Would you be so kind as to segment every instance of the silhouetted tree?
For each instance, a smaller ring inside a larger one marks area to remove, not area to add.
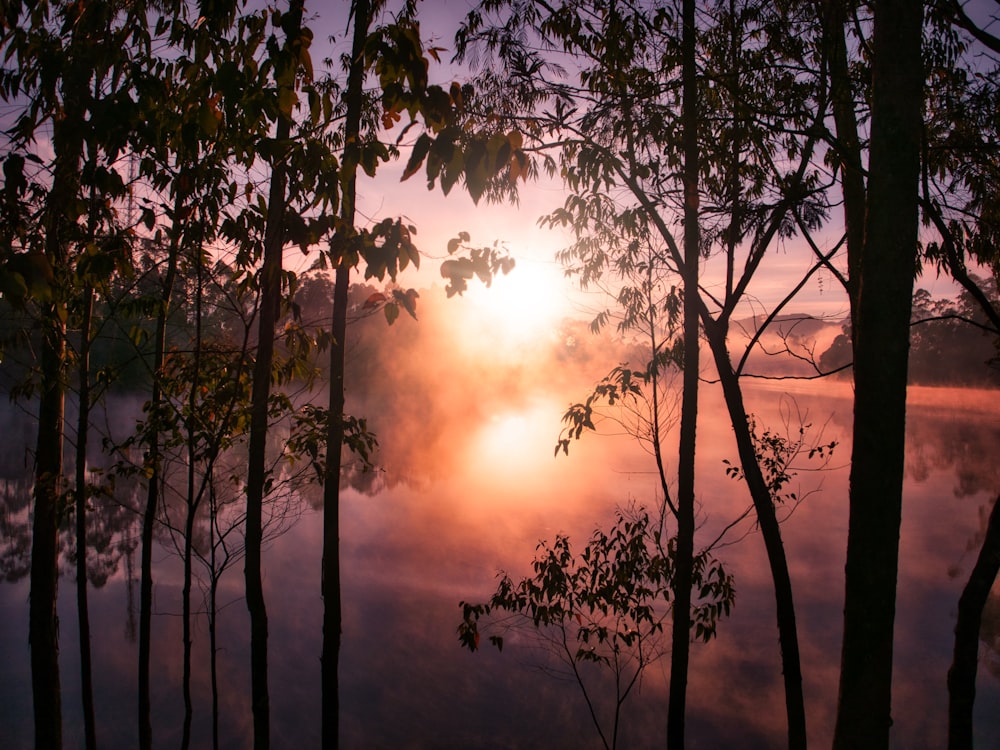
[[[917,3],[888,0],[874,4],[872,118],[866,205],[851,208],[864,211],[864,240],[852,288],[855,397],[842,661],[834,748],[886,748],[889,744],[894,616],[902,494],[909,329],[914,277],[917,267],[917,209],[923,77],[921,57],[922,7]]]
[[[1000,568],[1000,499],[993,504],[980,552],[959,601],[958,608],[953,661],[948,673],[949,705],[948,750],[962,750],[973,747],[973,710],[975,698],[981,620],[988,597]]]
[[[544,223],[572,228],[577,242],[561,256],[585,285],[635,266],[636,248],[652,242],[657,265],[685,279],[694,261],[677,238],[700,225],[698,263],[719,259],[722,294],[686,283],[685,300],[696,313],[713,353],[763,537],[774,582],[791,746],[802,747],[807,739],[791,581],[772,499],[757,462],[738,379],[747,358],[734,365],[728,348],[730,323],[774,243],[794,233],[798,224],[814,230],[826,215],[819,170],[814,162],[818,123],[824,118],[821,81],[801,74],[808,69],[806,39],[816,32],[809,14],[770,15],[770,5],[718,2],[710,13],[696,14],[699,180],[686,175],[682,47],[686,25],[677,3],[664,4],[651,13],[620,3],[591,3],[584,23],[573,4],[487,2],[469,18],[459,37],[459,51],[483,59],[484,48],[501,58],[481,74],[495,95],[482,105],[492,119],[500,113],[525,127],[550,174],[561,174],[570,194],[563,206],[542,219]],[[580,79],[571,87],[556,76],[561,69],[548,50],[571,56]],[[821,257],[774,311],[775,315],[830,257]],[[503,14],[494,24],[486,22],[486,11]],[[694,427],[687,428],[685,442],[693,441]],[[676,708],[669,721],[680,726]],[[685,346],[689,347],[698,348],[695,336]]]

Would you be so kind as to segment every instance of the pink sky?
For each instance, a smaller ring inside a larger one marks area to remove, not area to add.
[[[541,282],[547,289],[546,307],[561,307],[569,314],[589,316],[602,304],[593,294],[581,294],[572,280],[565,279],[561,267],[554,260],[555,253],[568,243],[568,233],[538,228],[538,217],[562,204],[564,195],[558,182],[523,184],[520,205],[476,205],[459,185],[446,197],[439,188],[429,192],[420,172],[405,183],[400,182],[406,155],[402,159],[381,167],[377,178],[360,182],[359,210],[371,222],[389,216],[405,216],[417,229],[416,244],[425,256],[419,273],[409,270],[399,280],[402,286],[422,287],[441,282],[438,270],[449,240],[462,230],[470,233],[473,245],[480,246],[501,242],[519,264],[510,277],[496,281],[497,288],[505,289],[505,303],[517,295],[517,287],[524,281],[523,304],[537,299]],[[794,239],[770,252],[750,291],[755,303],[746,305],[746,315],[770,310],[811,265],[811,254],[803,241]],[[471,72],[447,63],[453,52],[453,34],[461,19],[476,4],[467,0],[437,0],[420,4],[419,9],[425,45],[444,48],[441,65],[431,63],[431,82],[448,85],[452,80],[467,81]],[[824,271],[810,281],[787,312],[837,318],[847,316],[847,299],[833,275]],[[341,54],[347,49],[345,3],[332,13],[324,9],[313,14],[309,22],[315,33],[314,62],[318,65],[323,56]],[[951,294],[955,287],[929,270],[917,283],[937,296]],[[823,244],[830,247],[836,240],[843,222],[835,208]],[[703,270],[704,284],[711,289],[714,270],[710,261]],[[471,288],[469,294],[479,296],[480,290]],[[330,48],[330,35],[337,37]]]

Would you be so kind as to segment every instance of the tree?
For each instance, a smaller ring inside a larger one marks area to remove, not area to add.
[[[127,231],[116,226],[116,215],[105,208],[123,194],[125,187],[114,171],[113,164],[102,164],[103,148],[95,128],[87,136],[84,174],[92,175],[88,198],[86,240],[76,270],[77,282],[81,288],[80,299],[68,308],[71,322],[79,324],[78,347],[74,353],[77,365],[77,410],[75,450],[75,474],[72,493],[76,543],[76,586],[81,674],[81,690],[84,718],[86,748],[97,750],[97,733],[94,706],[88,594],[88,507],[93,488],[88,480],[88,451],[91,428],[91,408],[97,389],[93,388],[91,352],[95,339],[94,328],[95,301],[98,293],[107,294],[108,278],[114,270],[125,271],[129,268],[130,244]],[[99,102],[102,94],[111,99],[117,92],[102,92],[101,76],[97,75],[93,84],[93,98]]]
[[[494,646],[503,650],[505,631],[520,628],[534,629],[538,638],[570,671],[581,690],[591,718],[605,748],[609,750],[617,746],[623,706],[642,677],[643,671],[662,656],[660,637],[672,606],[662,607],[671,602],[675,588],[677,535],[664,542],[663,513],[658,523],[639,508],[629,513],[618,511],[614,525],[606,531],[597,528],[581,552],[574,555],[569,538],[559,535],[553,543],[540,542],[533,565],[534,576],[516,582],[507,574],[502,574],[496,593],[485,604],[460,603],[464,617],[458,628],[459,641],[473,652],[479,648],[483,631]],[[698,594],[689,614],[698,638],[707,642],[715,635],[720,617],[728,615],[735,597],[732,578],[707,550],[694,556],[689,579]],[[602,667],[610,673],[614,698],[610,716],[602,715],[600,682],[595,685],[587,665]],[[479,621],[488,615],[495,619],[481,632]]]
[[[798,225],[815,229],[826,215],[819,170],[813,162],[819,124],[826,110],[822,80],[809,74],[805,41],[813,31],[812,19],[755,3],[719,3],[697,17],[698,104],[700,111],[698,182],[685,176],[684,117],[682,45],[685,25],[675,3],[657,6],[654,13],[621,3],[569,4],[487,2],[469,17],[459,37],[459,52],[480,55],[483,48],[499,55],[499,65],[480,74],[498,94],[482,108],[495,118],[501,113],[524,126],[550,175],[561,174],[571,196],[542,221],[572,228],[578,240],[563,256],[586,285],[608,272],[621,273],[633,268],[635,247],[654,242],[658,263],[683,279],[693,272],[678,236],[700,223],[699,263],[717,259],[724,292],[720,295],[687,282],[684,289],[705,333],[722,385],[748,485],[759,519],[774,583],[791,746],[803,747],[807,739],[791,581],[771,495],[757,461],[739,382],[747,356],[734,366],[728,347],[729,326],[773,244],[794,234]],[[568,58],[579,82],[571,85],[560,79],[555,57]],[[830,256],[823,256],[769,316],[770,321]],[[484,14],[501,10],[504,17],[490,26]]]
[[[212,72],[200,57],[217,57],[222,49],[238,55],[260,43],[261,32],[242,34],[240,45],[226,46],[224,36],[233,26],[232,11],[220,5],[211,23],[190,22],[183,7],[164,6],[154,28],[158,36],[166,34],[163,56],[144,55],[130,86],[138,107],[149,116],[129,133],[134,157],[139,163],[138,174],[150,192],[141,196],[143,226],[152,233],[151,244],[166,256],[156,295],[149,305],[155,320],[151,344],[151,386],[147,417],[137,438],[145,447],[143,472],[147,481],[145,502],[142,509],[138,646],[138,722],[140,747],[148,750],[152,745],[150,681],[153,583],[152,555],[165,474],[164,433],[172,432],[178,423],[169,403],[167,366],[170,344],[168,329],[175,312],[177,288],[184,261],[200,264],[204,245],[215,238],[221,217],[219,210],[225,175],[219,166],[233,151],[222,142],[219,121],[222,115],[214,105]],[[185,743],[190,732],[190,695],[185,684]]]
[[[4,160],[6,218],[11,222],[5,232],[0,280],[5,295],[21,303],[31,301],[39,305],[43,323],[40,354],[39,431],[36,449],[34,526],[32,531],[30,633],[37,747],[59,747],[62,741],[59,669],[58,669],[57,568],[59,523],[65,509],[62,465],[65,393],[67,388],[67,324],[70,304],[79,292],[79,283],[98,265],[99,250],[92,241],[88,243],[87,222],[80,223],[90,214],[90,238],[97,236],[93,211],[88,211],[88,188],[101,193],[122,188],[119,175],[99,165],[101,151],[109,164],[114,161],[123,145],[118,122],[128,104],[117,85],[127,66],[120,41],[134,33],[142,40],[142,34],[133,24],[143,9],[136,7],[123,11],[109,2],[84,6],[66,3],[12,4],[5,8],[1,40],[6,60],[13,60],[16,67],[4,70],[0,87],[5,101],[17,100],[24,103],[11,131],[11,147]],[[34,141],[46,128],[51,128],[52,160],[47,165],[35,151]],[[25,173],[26,164],[47,166],[51,171],[47,178]],[[23,200],[40,207],[36,224]]]
[[[91,292],[104,275],[121,285],[136,245],[154,249],[157,258],[134,298],[115,300],[119,312],[135,323],[135,339],[149,344],[137,358],[149,368],[150,401],[136,435],[118,449],[143,448],[142,462],[131,471],[147,481],[142,505],[138,712],[140,747],[152,747],[150,664],[152,645],[153,553],[157,528],[170,518],[162,493],[179,434],[185,433],[189,460],[180,545],[184,559],[184,746],[190,742],[193,555],[200,505],[211,476],[215,451],[239,426],[223,423],[220,433],[202,434],[196,412],[207,404],[200,394],[211,360],[200,318],[195,324],[193,356],[187,361],[172,334],[186,272],[206,270],[205,252],[221,239],[237,247],[237,288],[258,300],[249,465],[246,567],[248,605],[251,615],[255,737],[262,747],[269,741],[266,665],[267,623],[260,572],[265,500],[273,484],[273,465],[268,464],[268,430],[292,402],[272,389],[303,373],[299,348],[325,342],[307,342],[283,293],[294,293],[295,277],[282,269],[282,253],[289,243],[306,250],[332,237],[328,260],[346,273],[364,259],[367,277],[392,277],[419,258],[408,224],[388,218],[368,229],[355,228],[351,198],[340,208],[340,190],[360,169],[372,176],[379,162],[397,157],[405,126],[395,147],[378,139],[378,124],[391,129],[405,112],[426,122],[407,165],[407,178],[427,162],[427,179],[449,191],[461,178],[478,199],[495,173],[523,164],[516,133],[471,133],[460,118],[463,88],[429,86],[424,53],[412,7],[378,34],[368,35],[369,12],[362,13],[348,107],[337,108],[338,83],[331,77],[315,78],[309,51],[312,33],[301,25],[303,2],[292,2],[287,13],[271,10],[238,15],[236,3],[200,4],[195,18],[185,3],[154,4],[8,4],[0,26],[5,57],[16,66],[1,73],[0,90],[5,100],[25,103],[12,130],[12,147],[3,159],[1,290],[6,300],[39,306],[45,327],[40,430],[32,620],[41,745],[59,743],[55,608],[59,522],[64,504],[61,457],[71,312],[91,310]],[[486,278],[513,265],[498,253],[478,250],[474,259],[455,256],[443,273],[458,291],[474,273]],[[369,438],[361,421],[350,420],[335,407],[325,421],[346,427],[340,441],[361,449]],[[382,306],[389,321],[402,309],[414,313],[416,292],[394,289]],[[51,123],[55,158],[48,165],[31,142]],[[85,321],[80,369],[84,392],[89,384],[89,320]],[[89,198],[97,196],[107,226],[84,226]],[[279,355],[274,326],[288,312],[286,360]],[[364,143],[347,141],[339,122],[347,111]],[[363,94],[363,78],[377,74],[382,98]],[[117,170],[121,154],[130,155],[130,186]],[[257,194],[257,167],[267,170],[266,194]],[[78,481],[77,500],[83,510],[88,488]],[[80,526],[80,562],[85,565],[85,526]],[[177,391],[177,374],[189,376],[184,396]],[[127,203],[129,227],[114,227]],[[245,357],[232,381],[245,384]],[[285,36],[267,38],[269,21]],[[85,408],[77,432],[88,435]],[[197,312],[203,285],[193,288]],[[133,220],[133,203],[140,204],[141,219]],[[470,238],[460,235],[451,253]],[[206,468],[198,488],[198,463]]]
[[[917,209],[923,76],[921,59],[922,5],[888,0],[875,4],[872,83],[872,119],[864,239],[854,286],[854,371],[855,393],[842,661],[834,748],[888,747],[889,741],[894,614],[902,492],[909,329],[914,274],[917,267]]]
[[[340,211],[327,254],[336,274],[333,294],[324,486],[323,585],[324,613],[322,667],[323,747],[335,748],[339,741],[339,690],[337,674],[341,634],[339,519],[342,451],[345,445],[358,446],[344,412],[348,297],[351,269],[365,261],[365,277],[392,280],[411,263],[419,265],[419,253],[412,239],[417,229],[399,220],[384,219],[367,231],[356,226],[356,197],[358,168],[373,177],[379,163],[393,156],[370,126],[363,130],[365,121],[392,128],[406,111],[410,118],[399,139],[412,127],[422,124],[423,131],[415,141],[403,175],[404,181],[418,172],[425,160],[429,188],[439,179],[446,194],[461,177],[477,203],[489,181],[502,171],[511,183],[520,175],[514,166],[523,163],[519,133],[485,133],[462,127],[464,90],[455,83],[447,90],[428,83],[428,62],[411,5],[394,22],[370,32],[370,25],[382,4],[359,0],[352,3],[353,41],[347,68],[342,143]],[[467,280],[475,274],[487,283],[497,271],[507,273],[514,264],[496,250],[472,249],[470,258],[460,256],[442,263],[442,275],[449,279],[449,294],[463,290]],[[387,321],[392,324],[402,308],[415,317],[416,291],[395,290],[384,306]],[[366,73],[372,70],[378,74],[382,119],[372,117],[362,89]],[[464,233],[449,245],[449,255],[455,254],[470,237]]]
[[[365,72],[364,48],[372,18],[372,8],[367,0],[357,0],[352,3],[353,33],[345,97],[344,162],[348,166],[343,178],[343,193],[340,204],[340,231],[334,241],[338,243],[332,308],[328,414],[326,441],[327,462],[324,477],[323,552],[322,562],[323,638],[321,662],[322,718],[322,747],[339,748],[339,658],[342,625],[339,532],[341,457],[345,436],[344,403],[344,374],[346,354],[347,305],[350,271],[349,238],[353,235],[356,221],[356,198],[357,166],[360,162],[361,128],[364,105],[362,86]]]
[[[667,722],[667,747],[681,750],[685,743],[685,721],[691,626],[691,592],[694,581],[695,494],[695,458],[698,405],[700,330],[698,295],[701,242],[699,207],[701,160],[699,129],[700,111],[698,85],[696,7],[694,0],[684,0],[682,7],[681,56],[680,71],[682,91],[681,96],[680,130],[683,147],[682,175],[681,179],[684,198],[683,225],[683,263],[679,265],[683,288],[683,375],[677,482],[677,547],[672,636],[672,657]]]
[[[950,1],[929,7],[928,13],[933,32],[925,44],[928,63],[927,114],[924,126],[920,202],[924,220],[938,232],[938,239],[923,246],[927,257],[963,287],[962,310],[945,309],[948,323],[971,319],[994,337],[1000,332],[1000,314],[994,293],[998,271],[997,239],[1000,226],[997,201],[998,165],[995,155],[997,124],[992,116],[999,91],[995,83],[1000,40],[969,17],[960,3]],[[959,600],[953,662],[948,673],[949,703],[949,749],[973,747],[973,715],[981,622],[988,594],[998,572],[998,534],[1000,530],[1000,504],[994,502],[986,527],[979,555]],[[967,258],[992,271],[992,283],[985,282],[968,271]],[[977,51],[972,63],[966,63],[965,55],[969,47]],[[966,32],[974,41],[965,41],[959,32]]]
[[[637,263],[633,274],[639,281],[621,286],[617,297],[623,313],[618,329],[623,333],[638,331],[648,344],[648,362],[638,372],[621,365],[604,378],[586,402],[572,405],[562,419],[566,424],[556,448],[568,454],[570,439],[579,439],[585,430],[596,430],[595,415],[600,404],[629,410],[629,416],[618,418],[627,433],[636,436],[654,456],[661,494],[660,527],[654,534],[662,557],[670,567],[672,641],[667,739],[670,746],[683,746],[687,675],[692,624],[692,590],[700,591],[703,581],[695,581],[695,573],[710,550],[694,554],[695,520],[693,423],[697,417],[697,400],[692,398],[691,380],[696,381],[692,392],[697,396],[698,358],[691,356],[689,346],[693,336],[695,353],[698,348],[698,316],[689,317],[686,301],[692,298],[658,278],[660,271],[653,256]],[[672,498],[663,450],[673,409],[668,405],[672,396],[680,405],[680,432],[676,498]],[[678,527],[665,548],[661,542],[668,513]],[[682,371],[682,385],[673,393],[670,371],[675,366]],[[677,337],[678,320],[683,322],[683,334]],[[697,278],[697,248],[692,257]],[[683,289],[692,289],[690,273]],[[701,636],[702,625],[696,626]]]
[[[965,268],[965,254],[984,260],[992,255],[990,238],[995,236],[994,210],[995,160],[979,139],[992,129],[984,115],[996,90],[979,71],[972,72],[962,60],[967,47],[951,25],[969,32],[982,47],[997,51],[996,39],[977,27],[957,3],[928,4],[932,31],[921,44],[922,6],[911,3],[901,18],[902,4],[875,4],[873,41],[859,37],[857,43],[870,50],[871,69],[849,65],[845,28],[870,30],[870,22],[858,23],[844,3],[824,3],[825,51],[830,65],[836,135],[831,141],[841,174],[847,232],[848,276],[843,279],[851,300],[855,387],[855,442],[851,478],[851,503],[840,701],[835,747],[879,747],[888,744],[892,663],[892,636],[901,498],[905,391],[910,337],[902,321],[911,319],[913,277],[920,271],[915,202],[921,203],[925,221],[938,231],[940,239],[927,243],[925,257],[947,271],[979,301],[995,329],[998,322],[983,291],[974,287]],[[859,139],[859,121],[871,114],[871,142],[865,146]],[[866,94],[859,103],[853,93],[860,88]],[[866,149],[869,162],[867,174],[862,166]],[[890,223],[906,229],[893,235]]]
[[[283,49],[271,51],[275,70],[278,106],[275,140],[278,150],[272,156],[263,245],[258,316],[258,343],[253,374],[248,462],[245,568],[247,606],[251,624],[251,687],[255,748],[266,750],[270,744],[269,701],[267,673],[267,650],[268,628],[261,573],[262,528],[262,506],[268,483],[265,450],[267,437],[275,328],[281,304],[281,270],[289,199],[286,193],[289,155],[286,144],[290,142],[292,110],[301,63],[307,59],[310,35],[304,34],[302,24],[303,0],[290,0],[287,13],[276,16],[285,37]]]
[[[996,283],[998,267],[997,241],[1000,236],[1000,207],[996,198],[1000,175],[994,147],[999,130],[993,114],[1000,94],[995,74],[1000,66],[1000,38],[975,23],[960,4],[950,0],[928,7],[928,32],[925,44],[927,102],[923,134],[920,197],[923,224],[932,227],[939,236],[923,245],[924,257],[959,283],[994,331],[1000,330],[1000,314],[987,286],[967,266],[968,260],[992,271]]]
[[[981,549],[959,601],[957,619],[953,662],[948,672],[949,706],[948,750],[956,750],[973,747],[973,708],[975,700],[980,630],[983,612],[991,589],[1000,569],[1000,501],[994,501],[988,520]]]

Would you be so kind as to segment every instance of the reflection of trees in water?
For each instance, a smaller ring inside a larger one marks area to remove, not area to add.
[[[7,581],[16,581],[26,577],[30,568],[31,528],[30,512],[32,485],[31,471],[32,459],[26,446],[33,444],[33,415],[13,404],[5,404],[0,411],[0,427],[5,438],[0,444],[0,576]]]
[[[995,678],[1000,679],[1000,584],[995,582],[983,608],[979,631],[979,641],[985,646],[985,650],[980,648],[979,663]],[[978,527],[965,546],[966,557],[964,566],[956,565],[949,572],[949,576],[964,579],[968,577],[977,555],[980,555],[986,541],[990,517],[996,499],[991,498],[978,506]]]
[[[909,409],[907,432],[906,477],[917,482],[925,482],[934,473],[953,472],[956,482],[953,490],[955,497],[970,497],[983,492],[994,494],[1000,489],[1000,464],[996,460],[996,446],[1000,440],[1000,425],[969,414],[944,413],[937,410]]]
[[[95,483],[94,492],[88,500],[89,510],[87,518],[88,581],[96,588],[102,587],[117,573],[124,557],[132,553],[138,543],[134,528],[136,522],[135,501],[138,484],[134,479],[121,479],[112,483]],[[0,479],[0,573],[6,581],[15,582],[26,576],[30,570],[31,524],[30,510],[32,490],[30,467],[26,467],[20,477]],[[61,575],[71,576],[75,573],[76,551],[72,505],[67,505],[60,522],[59,566]],[[96,479],[101,475],[91,475]]]
[[[141,450],[114,450],[107,444],[112,456],[95,455],[87,472],[92,488],[87,519],[88,579],[96,589],[104,585],[122,569],[124,559],[135,551],[138,543],[137,525],[144,497]],[[0,577],[11,582],[24,578],[30,570],[31,529],[30,512],[32,485],[30,456],[13,459],[9,451],[0,451]],[[213,504],[205,503],[196,519],[194,538],[196,552],[209,559],[212,547],[223,535],[232,555],[239,556],[242,547],[243,487],[245,480],[245,448],[238,446],[217,460],[212,481]],[[290,471],[283,467],[275,472],[274,490],[269,498],[266,536],[273,537],[283,532],[301,515],[303,504],[299,494],[309,486],[309,478],[304,471]],[[179,530],[184,496],[183,481],[186,466],[180,450],[165,457],[164,500],[156,535],[169,549],[172,531]],[[72,576],[76,560],[73,509],[69,502],[60,521],[60,572]],[[0,427],[6,435],[19,429],[22,421],[33,419],[29,409],[0,413]],[[116,413],[124,425],[134,416],[129,398],[118,401],[112,396],[107,411]],[[284,435],[276,429],[269,451],[277,465]],[[68,462],[66,476],[73,475],[72,461]]]
[[[908,481],[924,483],[935,474],[947,473],[955,476],[954,497],[963,498],[985,493],[994,496],[1000,491],[1000,462],[996,461],[996,446],[1000,440],[1000,421],[990,406],[995,400],[997,391],[954,388],[910,388],[907,408],[905,476]],[[852,416],[850,407],[840,403],[838,408],[829,409],[832,423],[849,433]],[[826,413],[826,407],[813,407],[814,413]]]
[[[7,438],[0,453],[0,576],[11,582],[24,578],[30,570],[31,539],[32,457],[24,447],[33,443],[35,416],[33,402],[24,402],[0,411],[0,429]],[[95,446],[89,459],[87,476],[91,489],[87,519],[88,577],[92,586],[99,588],[118,572],[123,557],[135,550],[135,493],[139,490],[136,477],[114,477],[105,469],[110,460],[101,456],[99,442]],[[59,570],[62,575],[71,576],[75,573],[76,555],[73,503],[68,484],[64,486],[65,499],[60,524]],[[71,477],[75,469],[73,457],[69,455],[64,476]],[[106,419],[108,414],[96,414],[95,422]],[[68,410],[71,421],[73,408],[71,403]]]
[[[138,518],[134,508],[140,489],[137,482],[128,480],[124,482],[116,482],[115,487],[103,487],[100,495],[92,494],[88,501],[87,524],[87,577],[92,586],[100,588],[117,573],[123,559],[133,553],[138,543],[138,536],[135,530]],[[60,534],[60,555],[70,567],[60,569],[64,575],[74,575],[76,563],[76,538],[69,532]],[[66,527],[72,523],[72,518],[67,518]]]
[[[980,641],[986,648],[981,651],[981,663],[993,677],[1000,679],[1000,593],[995,586],[988,599],[983,612],[980,629]]]
[[[29,512],[32,485],[29,477],[25,476],[15,479],[0,479],[0,527],[0,572],[4,580],[12,582],[20,580],[28,574],[30,567],[31,527]]]
[[[383,468],[366,466],[357,461],[349,461],[342,467],[341,482],[342,486],[349,487],[366,496],[373,497],[389,487],[398,483],[401,479],[392,480]]]
[[[32,474],[33,460],[26,446],[33,445],[36,418],[34,402],[26,400],[0,410],[0,429],[6,438],[0,448],[0,577],[11,582],[22,579],[30,571]],[[123,559],[136,548],[136,496],[141,484],[136,476],[114,476],[110,469],[113,460],[102,453],[101,441],[94,440],[88,453],[87,480],[91,487],[87,519],[88,579],[95,588],[103,587],[119,570]],[[59,567],[61,575],[75,575],[76,551],[74,508],[68,482],[64,487],[65,501],[60,523]],[[92,426],[105,435],[128,427],[133,413],[133,399],[125,398],[93,413]],[[72,477],[75,470],[74,458],[69,455],[63,476]],[[67,410],[69,423],[73,423],[75,407],[70,399]]]

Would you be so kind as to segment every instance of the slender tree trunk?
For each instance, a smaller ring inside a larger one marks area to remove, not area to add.
[[[251,623],[251,697],[253,720],[254,747],[258,750],[269,748],[269,702],[267,668],[267,649],[268,627],[261,572],[262,523],[262,509],[267,479],[266,464],[266,443],[268,427],[268,411],[274,342],[274,331],[280,299],[282,240],[281,215],[284,210],[284,167],[276,162],[272,173],[268,214],[268,227],[261,281],[258,345],[253,375],[247,485],[245,579],[247,606]],[[282,136],[280,126],[278,140],[289,137],[287,125]]]
[[[79,404],[78,411],[75,476],[76,572],[76,590],[79,632],[81,692],[84,717],[86,750],[96,750],[97,746],[92,679],[91,641],[87,585],[87,512],[88,488],[86,478],[86,469],[90,411],[90,358],[91,334],[94,294],[93,288],[89,285],[84,289],[83,312],[78,368],[79,378]]]
[[[147,474],[147,494],[142,517],[140,563],[140,599],[138,661],[138,722],[140,750],[152,750],[152,736],[150,680],[152,602],[152,559],[153,537],[159,500],[159,488],[162,472],[159,426],[163,404],[163,397],[161,381],[166,352],[166,328],[177,270],[180,238],[180,228],[175,226],[168,251],[167,270],[164,279],[162,296],[154,333],[153,378],[148,416],[149,430],[146,455],[144,461]],[[179,193],[174,202],[174,216],[179,215],[184,200]]]
[[[212,703],[212,744],[213,750],[219,750],[219,700],[217,654],[217,600],[218,584],[221,573],[218,568],[216,529],[218,508],[214,485],[214,479],[210,479],[209,494],[209,520],[210,580],[208,624],[210,655],[210,668]]]
[[[57,608],[58,564],[58,531],[60,515],[64,406],[65,325],[61,321],[65,312],[65,305],[57,304],[50,307],[41,345],[41,385],[38,432],[37,438],[30,580],[29,626],[35,729],[35,746],[37,750],[57,749],[62,747],[61,692],[58,658],[58,617]]]
[[[197,439],[197,394],[200,383],[202,340],[202,261],[199,252],[195,258],[197,279],[194,312],[195,328],[194,335],[192,380],[188,396],[186,511],[183,544],[182,628],[183,648],[182,688],[185,710],[182,731],[181,749],[186,750],[190,746],[193,703],[191,692],[192,660],[191,596],[192,586],[193,539],[195,522],[201,495],[196,489]]]
[[[848,257],[848,292],[851,300],[852,324],[855,323],[857,293],[860,276],[860,262],[864,239],[866,191],[859,132],[845,36],[846,6],[842,0],[824,0],[821,8],[824,31],[824,42],[829,70],[832,110],[837,136],[835,153],[841,172]]]
[[[948,673],[949,705],[949,721],[948,750],[970,750],[973,746],[973,710],[975,701],[980,629],[983,611],[1000,568],[1000,497],[994,503],[988,522],[986,533],[977,560],[959,600],[953,661]]]
[[[52,290],[54,300],[43,307],[40,376],[39,418],[35,459],[35,476],[29,607],[29,626],[36,749],[60,748],[62,744],[61,691],[58,658],[58,530],[61,517],[66,377],[66,321],[68,313],[65,294],[57,277]],[[84,101],[90,79],[82,68],[62,83],[63,117],[54,121],[52,142],[55,153],[55,164],[45,210],[45,257],[57,276],[64,274],[67,262],[67,226],[75,222],[71,207],[79,192],[79,166],[82,161]]]
[[[807,747],[806,719],[802,686],[802,673],[790,572],[771,493],[760,469],[737,374],[733,370],[726,343],[726,329],[722,326],[711,326],[706,321],[706,333],[715,362],[734,433],[743,473],[749,489],[767,554],[770,571],[774,587],[788,726],[788,748],[795,750],[803,750]]]
[[[182,679],[182,690],[184,706],[184,714],[182,728],[181,749],[186,750],[190,746],[191,726],[193,715],[193,702],[191,693],[192,651],[191,616],[192,558],[192,539],[194,528],[195,507],[193,506],[189,494],[186,512],[183,546],[182,624],[183,656]],[[193,491],[193,482],[189,482],[188,487],[189,491]],[[189,465],[189,473],[193,469]]]
[[[347,294],[349,283],[349,268],[342,266],[337,268],[334,291],[333,342],[331,349],[330,397],[327,442],[327,462],[324,481],[323,551],[322,562],[322,595],[324,603],[323,639],[321,662],[322,708],[322,747],[326,750],[339,747],[339,685],[338,676],[339,656],[342,634],[342,608],[340,582],[339,530],[339,487],[341,471],[340,459],[344,438],[343,412],[344,408],[344,377]]]
[[[921,60],[922,4],[904,0],[884,0],[875,3],[871,142],[865,243],[860,263],[854,348],[855,398],[842,658],[834,749],[888,748],[891,717],[893,636],[904,457],[906,387],[913,280],[917,264],[917,210],[923,78]]]
[[[251,623],[251,693],[254,745],[257,750],[266,750],[270,744],[267,644],[268,640],[268,621],[262,581],[263,501],[267,482],[266,449],[275,331],[281,300],[281,279],[285,226],[287,173],[288,167],[283,159],[275,159],[272,165],[264,243],[263,265],[260,274],[260,298],[258,318],[258,347],[254,367],[251,397],[251,421],[248,454],[248,475],[247,482],[245,576],[247,606]],[[286,18],[282,22],[288,47],[296,41],[301,30],[303,0],[291,0]],[[279,114],[274,141],[280,143],[290,138],[291,124],[288,116]],[[290,80],[277,82],[280,87],[295,85],[294,63]]]
[[[150,436],[145,461],[146,466],[151,473],[148,479],[146,500],[143,512],[140,545],[140,591],[138,649],[138,721],[140,750],[152,750],[152,740],[150,676],[152,595],[152,557],[153,533],[159,501],[158,491],[160,463],[159,436],[155,426]],[[157,340],[154,358],[154,383],[151,396],[151,417],[155,418],[156,410],[162,401],[158,382],[163,356],[163,342],[160,319],[158,319],[156,336]],[[165,317],[165,313],[161,311],[157,318]]]
[[[334,239],[338,260],[335,281],[332,317],[332,343],[330,357],[330,381],[326,462],[324,482],[324,507],[322,573],[322,593],[324,604],[323,639],[321,662],[322,715],[322,747],[327,750],[339,747],[339,653],[342,635],[342,613],[340,568],[339,517],[341,462],[344,434],[346,328],[350,267],[347,260],[349,244],[353,239],[356,208],[356,167],[347,177],[343,188],[341,206],[342,227]],[[344,132],[345,151],[344,163],[357,164],[357,160],[351,152],[357,149],[363,105],[364,62],[362,55],[370,21],[370,5],[368,0],[355,0],[352,5],[354,22],[352,54],[348,75]]]
[[[686,692],[689,666],[695,519],[695,455],[700,357],[699,350],[698,278],[700,256],[698,111],[697,98],[695,0],[683,0],[682,61],[682,117],[684,156],[684,227],[683,382],[679,444],[677,499],[677,543],[673,587],[671,668],[667,724],[667,747],[671,750],[681,750],[685,743]]]

